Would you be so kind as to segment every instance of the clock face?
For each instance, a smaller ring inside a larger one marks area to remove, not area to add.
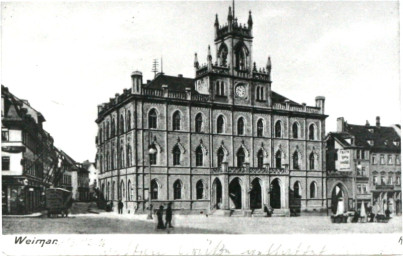
[[[246,96],[246,89],[244,85],[238,85],[235,89],[236,96],[243,98]]]

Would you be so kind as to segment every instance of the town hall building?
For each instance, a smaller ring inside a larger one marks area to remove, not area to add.
[[[194,62],[195,78],[186,78],[182,76],[169,76],[159,72],[152,81],[143,82],[142,72],[136,71],[131,74],[132,86],[105,103],[98,106],[98,134],[96,138],[100,188],[106,200],[113,201],[115,206],[122,199],[125,213],[145,212],[149,206],[149,198],[154,209],[171,201],[173,210],[247,216],[263,214],[265,207],[274,209],[274,215],[287,216],[301,212],[321,211],[327,209],[326,194],[325,149],[324,144],[325,128],[324,97],[315,97],[315,107],[297,103],[272,90],[271,71],[271,61],[269,56],[265,68],[258,68],[252,58],[253,30],[252,16],[250,12],[247,24],[239,24],[230,6],[226,25],[220,25],[217,15],[214,23],[215,35],[215,52],[208,46],[207,63],[201,64],[196,53]]]

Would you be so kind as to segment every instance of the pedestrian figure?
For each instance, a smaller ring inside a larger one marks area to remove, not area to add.
[[[120,200],[119,199],[118,206],[118,213],[121,214],[123,213],[123,202]]]
[[[158,219],[157,229],[165,229],[164,223],[163,220],[163,209],[164,211],[162,204],[159,208],[159,210],[157,210],[157,221]]]
[[[388,208],[385,212],[386,218],[389,219],[390,219],[391,212]]]
[[[172,213],[171,202],[169,203],[168,204],[166,212],[166,220],[165,227],[168,227],[169,224],[169,228],[173,228],[172,223],[171,225],[172,217]]]
[[[111,211],[113,211],[113,201],[111,201],[110,206]]]

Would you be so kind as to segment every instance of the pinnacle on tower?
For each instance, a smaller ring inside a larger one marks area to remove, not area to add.
[[[249,11],[248,26],[250,29],[253,25],[252,16],[251,11]]]
[[[212,58],[210,46],[209,44],[208,48],[207,61],[210,62],[211,62]]]
[[[270,55],[268,58],[266,67],[268,72],[272,71],[271,70],[272,65],[271,62]]]
[[[218,13],[217,15],[216,13],[216,15],[215,24],[214,22],[215,27],[219,27]]]
[[[199,64],[198,60],[197,53],[195,53],[194,64],[194,66],[197,70],[199,68]]]
[[[233,17],[231,6],[229,6],[228,19],[230,25],[230,21],[232,21]]]

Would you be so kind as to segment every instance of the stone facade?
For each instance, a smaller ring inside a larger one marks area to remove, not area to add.
[[[288,215],[292,212],[320,210],[325,209],[324,152],[323,140],[325,133],[324,97],[317,97],[315,106],[311,107],[294,102],[272,91],[270,78],[271,66],[270,57],[265,68],[258,71],[252,60],[252,18],[250,14],[247,26],[239,26],[229,13],[227,27],[220,27],[216,19],[216,36],[217,62],[213,64],[211,52],[208,48],[208,64],[200,65],[196,54],[195,59],[196,78],[173,77],[160,73],[150,82],[143,84],[141,72],[132,73],[133,87],[98,107],[97,163],[101,190],[108,201],[123,200],[125,212],[143,211],[148,207],[149,187],[153,206],[173,202],[173,209],[185,211],[205,211],[238,210],[244,214],[264,212],[262,208],[271,206],[279,214]]]

